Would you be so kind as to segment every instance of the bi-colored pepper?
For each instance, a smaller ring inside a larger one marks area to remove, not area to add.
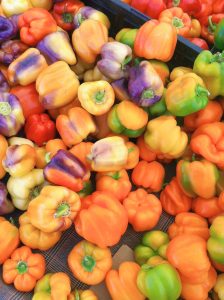
[[[133,48],[134,46],[135,39],[138,31],[138,29],[124,28],[117,33],[115,40],[119,42],[127,45]]]
[[[224,12],[217,14],[206,15],[200,19],[201,25],[202,25],[201,36],[205,39],[210,43],[213,44],[214,42],[214,35],[218,24],[224,17]]]
[[[224,264],[224,236],[223,232],[224,220],[224,216],[219,216],[213,220],[211,228],[210,229],[210,238],[208,239],[207,246],[208,251],[211,258],[213,260],[217,263],[222,264]]]
[[[68,300],[99,300],[99,299],[95,293],[91,290],[79,290],[75,289],[69,296]]]
[[[9,65],[16,59],[24,52],[28,49],[28,46],[19,40],[10,40],[2,43],[0,49],[0,62],[5,65]]]
[[[199,21],[200,20],[194,19],[191,20],[191,25],[190,30],[186,36],[186,37],[191,38],[199,38],[201,33],[201,25]]]

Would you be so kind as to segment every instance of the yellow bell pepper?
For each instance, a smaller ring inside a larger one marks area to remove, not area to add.
[[[8,142],[9,146],[16,145],[22,145],[24,144],[29,145],[33,147],[34,147],[34,143],[30,140],[25,138],[17,137],[12,137],[8,139]]]
[[[84,78],[84,75],[86,71],[94,68],[94,63],[89,64],[83,61],[78,57],[77,58],[77,63],[73,66],[71,66],[72,71],[74,71],[78,77],[80,81],[81,80]]]
[[[52,8],[53,2],[52,0],[30,0],[33,7],[44,8],[42,9],[50,10]]]
[[[96,66],[92,69],[88,70],[84,73],[83,78],[84,82],[86,82],[102,80],[110,82],[112,81],[107,77],[103,75],[97,66]]]
[[[174,117],[170,116],[161,116],[150,121],[149,122],[144,137],[145,142],[152,151],[159,155],[163,155],[166,159],[172,159],[181,157],[185,150],[188,142],[188,137],[186,133],[182,131],[180,127],[178,126],[176,121]]]
[[[33,169],[33,170],[24,176],[16,178],[14,177],[10,177],[7,183],[7,188],[10,195],[11,195],[12,201],[15,207],[21,210],[26,210],[28,207],[30,201],[34,198],[38,196],[40,192],[44,185],[44,179],[43,170],[41,169]]]
[[[217,280],[215,285],[214,290],[218,295],[219,299],[218,297],[219,300],[224,300],[224,273],[219,275],[218,274]]]
[[[183,75],[188,73],[192,73],[193,71],[193,69],[185,67],[175,67],[172,71],[170,75],[170,80],[173,81],[177,78]]]
[[[32,8],[32,4],[31,4],[30,0],[2,0],[1,3],[2,8],[4,13],[7,17],[17,14],[20,14],[26,11],[31,8]]]
[[[77,290],[75,289],[69,296],[68,300],[97,300],[99,299],[93,291],[89,290]]]

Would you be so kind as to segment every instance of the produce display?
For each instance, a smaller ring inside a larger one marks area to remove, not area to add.
[[[224,5],[223,1],[137,1],[131,0],[130,4],[153,18],[138,28],[123,28],[113,36],[110,30],[114,25],[105,13],[79,0],[32,0],[16,1],[1,0],[0,12],[0,246],[1,284],[14,290],[14,295],[34,300],[96,300],[102,297],[90,288],[103,282],[112,300],[224,300],[224,125],[223,121],[224,105]],[[210,44],[215,43],[211,52],[207,46],[197,56],[192,65],[183,66],[177,62],[174,68],[170,62],[175,59],[178,35],[198,39],[200,35]],[[122,239],[129,232],[139,240],[133,246],[134,259],[125,261],[114,267],[113,249],[120,246]],[[55,249],[59,244],[65,249],[69,243],[69,251],[62,253],[63,259],[56,255],[50,259],[60,260],[61,269],[49,268],[48,249]],[[159,228],[158,224],[166,212],[170,222],[167,230]],[[80,241],[73,245],[65,235],[70,230]],[[80,283],[74,287],[73,279]],[[6,297],[0,292],[0,299]]]

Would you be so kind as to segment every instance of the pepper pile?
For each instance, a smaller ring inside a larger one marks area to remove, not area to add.
[[[32,253],[33,249],[45,251],[56,245],[65,230],[71,227],[84,239],[74,246],[67,259],[68,266],[76,279],[88,285],[95,285],[104,281],[113,300],[161,300],[166,299],[207,300],[211,290],[213,299],[223,299],[224,273],[224,259],[224,125],[222,121],[224,104],[224,52],[213,54],[207,50],[201,52],[196,59],[192,68],[176,67],[170,72],[167,62],[173,57],[176,45],[178,21],[170,22],[172,15],[162,13],[160,20],[150,20],[138,29],[123,28],[114,39],[108,36],[110,21],[105,14],[76,0],[51,1],[47,0],[2,1],[0,21],[1,30],[0,37],[0,180],[0,215],[10,214],[15,208],[21,211],[18,228],[0,216],[0,262],[3,266],[2,277],[6,284],[13,284],[19,292],[29,292],[34,290],[33,300],[58,299],[76,300],[99,299],[92,291],[72,291],[70,279],[65,273],[45,273],[46,261],[40,253]],[[128,224],[137,232],[144,232],[141,243],[134,248],[135,262],[123,262],[117,270],[112,270],[112,255],[109,247],[116,245],[127,230]],[[167,233],[153,229],[158,224],[163,210],[176,218]],[[176,176],[169,182],[165,182],[165,165],[176,165]],[[176,8],[172,11],[178,12],[182,8]]]
[[[201,48],[207,50],[209,49],[208,43],[212,47],[215,43],[215,47],[220,50],[224,50],[224,0],[150,0],[121,0],[124,2],[132,6],[136,9],[152,18],[165,22],[173,24],[176,28],[178,34],[184,37]]]

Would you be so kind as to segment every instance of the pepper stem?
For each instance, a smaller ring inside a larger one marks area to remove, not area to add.
[[[75,300],[80,300],[80,298],[78,290],[76,288],[75,293]]]
[[[194,154],[196,153],[192,154],[191,160],[192,162],[196,161],[196,154]]]
[[[78,22],[79,26],[80,25],[84,22],[82,21],[85,21],[85,19],[80,12],[77,16]]]
[[[145,99],[152,98],[154,95],[154,91],[151,89],[146,89],[148,90],[144,90],[141,96],[141,99]]]
[[[31,200],[39,196],[40,193],[42,189],[42,186],[40,185],[35,187],[31,190],[30,195],[30,197],[29,197]]]
[[[82,265],[85,271],[90,272],[92,272],[96,264],[96,262],[93,257],[87,255],[87,256],[84,257],[82,261]]]
[[[121,65],[121,69],[124,70],[125,70],[127,64],[132,60],[132,56],[127,56],[124,60]]]
[[[121,179],[120,178],[120,174],[118,170],[117,172],[116,172],[110,176],[114,179],[117,180]]]
[[[64,12],[62,15],[62,18],[65,23],[72,23],[73,21],[73,15],[72,14],[68,12]]]
[[[61,203],[58,207],[55,214],[54,215],[55,218],[65,217],[65,216],[69,215],[70,211],[70,205],[69,207],[68,203]]]
[[[96,93],[94,97],[96,105],[97,104],[101,104],[105,102],[105,90],[103,91],[99,91]]]
[[[195,91],[197,96],[199,97],[204,95],[209,96],[210,94],[208,90],[202,86],[198,84],[196,87],[196,90]]]
[[[184,26],[182,19],[181,19],[177,17],[173,17],[172,23],[174,27],[179,28],[183,28]]]
[[[17,265],[17,268],[16,268],[18,272],[20,275],[24,274],[28,271],[28,267],[26,262],[22,261],[19,261]]]
[[[224,62],[224,51],[220,53],[220,52],[215,53],[212,58],[211,61],[211,63],[216,62],[220,63]]]
[[[212,16],[209,16],[208,18],[208,22],[209,24],[208,29],[210,33],[214,33],[216,29],[217,25],[214,24],[212,20]]]
[[[45,162],[48,164],[51,160],[51,152],[47,152],[45,155]]]
[[[4,116],[7,116],[11,114],[12,110],[12,109],[9,103],[7,102],[0,102],[0,114]]]
[[[180,0],[173,0],[172,3],[173,1],[173,6],[176,6],[174,7],[179,6],[180,2]]]

